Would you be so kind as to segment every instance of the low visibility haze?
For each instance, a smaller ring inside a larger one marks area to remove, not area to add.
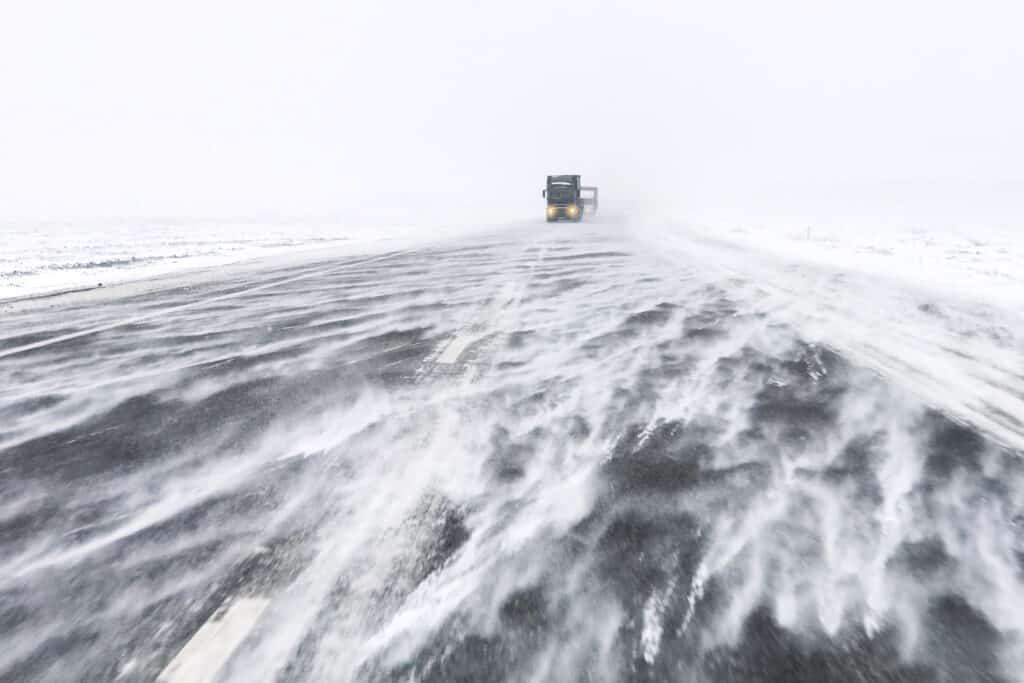
[[[661,2],[389,2],[217,3],[45,2],[8,7],[0,26],[0,218],[12,220],[122,216],[366,216],[393,209],[444,215],[484,208],[517,217],[537,213],[544,174],[575,171],[602,187],[603,199],[671,210],[680,219],[711,222],[1019,223],[1024,211],[1024,101],[1019,84],[1024,52],[1018,33],[1024,14],[1015,3],[822,3],[788,0],[776,3],[732,2],[704,5]]]
[[[544,681],[742,683],[1024,683],[1024,90],[1023,10],[1009,3],[661,2],[180,2],[7,3],[0,22],[0,681],[336,682]],[[581,174],[545,189],[545,174]]]

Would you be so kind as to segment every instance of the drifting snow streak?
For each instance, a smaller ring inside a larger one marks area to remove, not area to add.
[[[696,612],[697,603],[702,600],[704,596],[704,585],[707,578],[707,571],[703,562],[698,565],[693,577],[690,591],[687,597],[687,608],[679,630],[679,635],[687,629]]]
[[[803,320],[748,280],[725,277],[705,259],[665,258],[601,226],[509,236],[369,261],[317,264],[264,276],[276,286],[232,280],[202,291],[176,290],[80,310],[26,309],[2,320],[0,348],[33,347],[1,358],[0,450],[0,624],[7,634],[0,674],[16,680],[154,679],[217,608],[237,594],[270,601],[258,625],[221,672],[225,680],[821,680],[1014,680],[1024,663],[1021,567],[1024,460],[921,401],[917,393],[849,359],[816,319]]]

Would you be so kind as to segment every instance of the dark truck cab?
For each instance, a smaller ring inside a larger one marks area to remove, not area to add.
[[[598,205],[598,187],[581,186],[580,175],[548,175],[546,189],[542,192],[542,196],[547,199],[546,218],[548,222],[554,222],[560,219],[564,219],[579,222],[585,212],[596,213]]]

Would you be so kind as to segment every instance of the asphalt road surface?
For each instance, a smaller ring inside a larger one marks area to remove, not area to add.
[[[298,263],[148,290],[114,290],[87,305],[65,296],[4,309],[0,319],[0,675],[2,681],[859,681],[1022,681],[1024,461],[1015,446],[950,413],[942,373],[933,375],[934,397],[911,391],[819,331],[812,336],[753,280],[698,257],[669,258],[627,237],[620,225],[585,224],[500,231],[435,246]]]

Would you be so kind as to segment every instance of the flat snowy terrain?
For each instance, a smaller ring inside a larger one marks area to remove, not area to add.
[[[418,230],[399,221],[393,224],[382,223],[379,219],[362,225],[341,225],[331,221],[272,221],[124,220],[120,221],[24,223],[14,221],[0,225],[0,300],[70,290],[91,288],[195,269],[217,267],[246,260],[299,252],[326,246],[342,246],[360,251],[379,241],[408,238]],[[461,231],[466,229],[448,226],[434,232]]]
[[[711,230],[651,221],[509,226],[424,245],[392,240],[358,252],[332,247],[193,277],[169,278],[53,297],[0,302],[0,662],[0,681],[164,680],[277,681],[367,680],[1024,681],[1024,661],[1024,238],[1000,235]]]

